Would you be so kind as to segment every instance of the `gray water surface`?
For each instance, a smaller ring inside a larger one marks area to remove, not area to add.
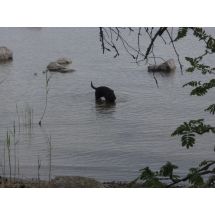
[[[203,111],[214,99],[213,91],[203,98],[190,97],[188,88],[182,88],[183,84],[193,79],[202,79],[201,75],[196,74],[192,75],[186,74],[182,75],[178,68],[175,73],[165,76],[158,75],[159,89],[156,85],[152,75],[147,72],[147,65],[135,65],[124,53],[118,58],[113,58],[113,54],[102,55],[101,45],[99,41],[99,32],[97,28],[0,28],[0,43],[14,51],[14,62],[0,65],[0,80],[5,80],[0,86],[0,113],[1,167],[6,166],[6,172],[10,171],[8,166],[7,149],[4,166],[4,146],[7,130],[13,131],[14,120],[16,127],[16,153],[14,153],[13,135],[11,133],[11,151],[12,173],[17,175],[19,165],[19,176],[28,177],[38,177],[38,159],[41,164],[39,172],[41,178],[48,178],[50,161],[51,157],[51,177],[58,175],[77,175],[93,177],[100,180],[128,180],[133,179],[139,174],[138,170],[146,166],[157,169],[168,160],[179,166],[181,173],[205,159],[213,159],[215,154],[212,150],[214,144],[212,135],[206,135],[198,139],[196,146],[188,150],[180,146],[180,138],[170,136],[177,126],[187,120],[193,119],[206,118],[208,123],[213,123],[208,113]],[[72,67],[76,71],[68,74],[53,73],[49,83],[48,104],[41,128],[38,124],[45,105],[45,76],[42,71],[46,68],[48,63],[60,57],[68,57],[72,59]],[[117,98],[116,106],[108,107],[95,105],[94,92],[90,87],[91,79],[95,86],[104,85],[114,88]],[[192,55],[198,53],[198,47],[189,40],[178,44],[178,48],[183,55]],[[178,59],[170,53],[171,48],[157,49],[163,57]],[[28,124],[28,109],[33,112],[33,123],[31,128]],[[51,136],[51,156],[48,140]],[[15,161],[16,154],[16,172],[14,167]]]

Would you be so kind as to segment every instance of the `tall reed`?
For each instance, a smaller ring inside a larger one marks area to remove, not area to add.
[[[37,171],[37,177],[39,185],[40,185],[40,171],[41,165],[41,161],[38,155]]]
[[[13,130],[12,134],[13,138],[14,154],[14,182],[16,177],[17,171],[17,145],[19,141],[19,140],[16,139],[16,123],[14,120],[13,126]]]
[[[6,171],[6,152],[5,143],[4,141],[3,152],[3,176],[5,179]]]
[[[11,181],[12,172],[11,163],[11,140],[10,136],[9,131],[7,131],[6,142],[6,144],[8,152],[8,157],[9,167],[10,179],[10,183]]]
[[[17,166],[18,164],[17,169],[17,175],[19,179],[20,176],[20,171],[19,158],[17,161]]]
[[[49,153],[49,184],[51,180],[52,163],[52,148],[51,135],[48,139]]]
[[[20,123],[20,117],[18,109],[18,105],[16,103],[16,111],[18,119],[18,124],[19,132],[20,134],[20,126],[21,128]]]
[[[32,108],[27,104],[25,107],[25,126],[30,129],[32,128],[33,124],[33,108]]]

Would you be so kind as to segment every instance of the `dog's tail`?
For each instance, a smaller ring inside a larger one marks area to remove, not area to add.
[[[96,90],[97,89],[93,84],[91,80],[91,82],[91,87]]]

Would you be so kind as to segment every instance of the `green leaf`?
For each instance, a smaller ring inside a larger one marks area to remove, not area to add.
[[[203,96],[204,95],[208,92],[208,90],[214,87],[215,87],[215,79],[212,79],[208,82],[206,82],[202,84],[200,83],[201,85],[192,90],[190,94],[191,95]]]
[[[215,104],[213,104],[211,105],[203,111],[207,111],[211,113],[212,114],[214,114],[215,112]]]
[[[193,146],[195,143],[195,137],[194,139],[195,135],[195,134],[188,132],[184,134],[181,138],[182,146],[186,146],[186,148],[188,148],[193,147]]]
[[[200,167],[203,166],[207,165],[208,161],[206,160],[202,161],[199,165]]]
[[[172,164],[172,163],[168,161],[165,165],[161,167],[160,171],[160,175],[165,177],[170,176],[168,177],[173,178],[173,170],[179,168],[177,166]]]
[[[195,58],[185,57],[185,61],[186,60],[194,67],[196,67],[199,61]]]
[[[211,52],[214,52],[215,48],[215,39],[211,37],[210,36],[207,42],[207,48],[213,51]]]
[[[204,185],[204,181],[200,174],[199,173],[197,169],[198,168],[191,168],[190,171],[189,175],[188,173],[189,181],[190,183],[196,187],[200,187]]]
[[[145,186],[148,187],[164,187],[164,184],[161,182],[160,182],[159,178],[156,177],[157,173],[155,173],[151,170],[150,169],[149,167],[145,167],[145,168],[141,170],[142,172],[139,178],[141,180],[143,180]]]
[[[204,41],[209,37],[203,29],[204,28],[198,28],[194,27],[196,28],[191,28],[193,31],[193,35],[197,37],[198,38],[200,39],[198,40],[204,40]]]
[[[180,135],[184,134],[185,131],[190,131],[191,128],[190,127],[188,123],[184,122],[184,124],[180,125],[171,135],[171,136]]]
[[[204,119],[199,119],[197,120],[190,120],[189,122],[185,122],[176,129],[171,135],[172,136],[180,135],[182,136],[181,139],[182,146],[186,146],[187,148],[192,147],[195,143],[195,133],[201,135],[205,133],[210,132],[215,133],[215,127],[213,127],[209,125],[204,124]]]
[[[206,94],[208,91],[208,89],[204,87],[200,86],[197,87],[191,91],[190,95],[202,96]]]
[[[151,178],[153,178],[155,175],[150,169],[149,167],[145,167],[144,169],[141,169],[141,173],[142,172],[140,176],[141,181],[142,180],[145,180]]]
[[[186,37],[188,31],[188,27],[180,27],[178,31],[178,33],[175,39],[173,40],[176,41],[185,37]]]
[[[195,67],[189,67],[189,68],[185,70],[188,72],[193,72],[195,69]]]

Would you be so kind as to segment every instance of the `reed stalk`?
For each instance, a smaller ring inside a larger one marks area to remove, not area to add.
[[[42,115],[38,124],[41,126],[42,125],[42,121],[45,115],[47,107],[48,101],[49,86],[49,82],[52,76],[50,75],[48,75],[48,70],[46,70],[45,73],[46,74],[45,79],[45,104],[44,109]]]
[[[41,161],[38,155],[37,171],[37,177],[39,185],[40,185],[40,171],[41,165]]]
[[[11,164],[11,140],[9,132],[7,131],[6,143],[8,152],[8,158],[9,166],[10,182],[11,182],[12,171]]]
[[[51,135],[48,139],[49,153],[49,184],[51,180],[52,163],[52,148]]]
[[[14,180],[15,182],[16,172],[16,159],[17,161],[16,154],[16,143],[17,145],[16,140],[16,125],[14,120],[13,127],[13,134],[14,148]]]
[[[18,105],[16,103],[16,111],[18,119],[18,124],[19,132],[20,134],[20,117],[18,109]]]

